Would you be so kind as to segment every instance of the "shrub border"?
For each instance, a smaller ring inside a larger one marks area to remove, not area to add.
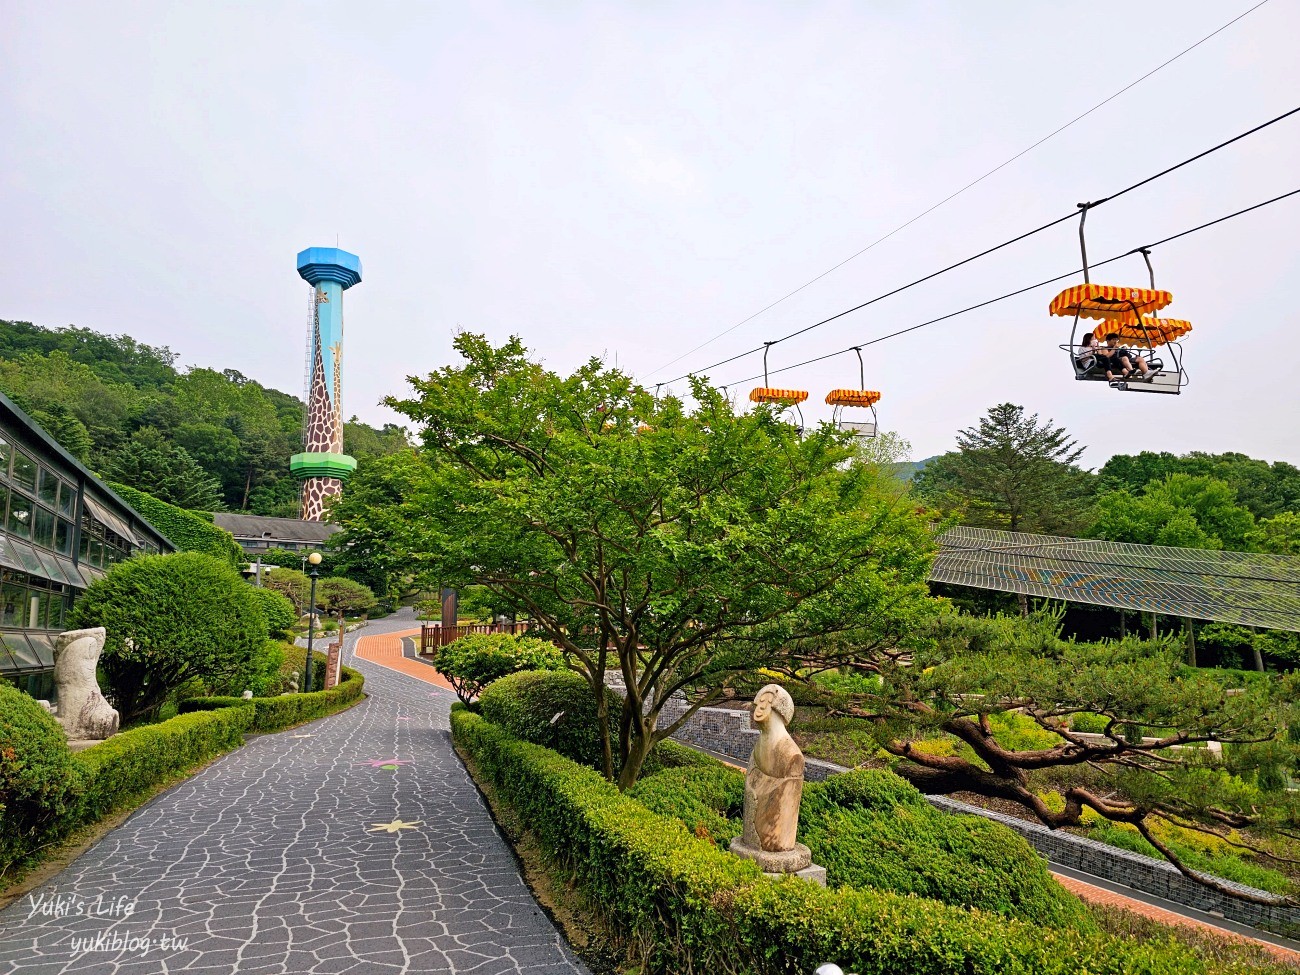
[[[217,711],[229,708],[245,708],[253,711],[248,730],[258,733],[271,733],[334,714],[358,702],[363,697],[364,677],[359,671],[340,665],[340,684],[327,690],[248,699],[230,696],[194,697],[181,702],[178,709],[181,714]]]

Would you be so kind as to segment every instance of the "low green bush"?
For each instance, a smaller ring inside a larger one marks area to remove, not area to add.
[[[950,904],[983,909],[1037,924],[1091,930],[1091,917],[1081,903],[1052,878],[1045,863],[1024,839],[1002,825],[978,817],[948,815],[932,807],[914,787],[889,771],[858,770],[805,786],[800,816],[800,839],[813,850],[814,860],[827,868],[829,883],[914,894]]]
[[[530,670],[560,671],[565,665],[562,652],[550,641],[524,636],[501,633],[497,634],[466,634],[439,650],[436,662],[439,672],[447,677],[461,701],[468,704],[475,700],[490,683],[510,674]]]
[[[68,748],[65,734],[57,722],[31,697],[7,685],[0,685],[0,874],[11,866],[23,864],[35,850],[57,834],[61,821],[75,804],[81,788],[81,773]]]
[[[711,767],[697,766],[667,769],[648,776],[644,774],[626,793],[653,811],[679,820],[698,837],[708,836],[715,844],[725,847],[730,840],[741,833],[744,793],[744,774],[717,762]]]
[[[261,733],[273,732],[335,713],[349,706],[363,695],[364,676],[352,668],[340,667],[340,684],[327,690],[249,699],[231,696],[197,697],[181,702],[179,709],[182,714],[212,711],[231,708],[245,708],[252,712],[248,730]]]
[[[83,822],[93,821],[137,798],[167,780],[190,772],[197,766],[241,745],[252,718],[252,708],[240,707],[205,713],[183,714],[157,724],[140,726],[117,734],[100,743],[75,754],[74,758],[84,773],[85,786],[78,811],[78,819]]]
[[[457,704],[450,715],[454,740],[549,855],[562,865],[600,914],[607,932],[649,973],[720,970],[739,975],[809,972],[828,959],[862,975],[994,975],[1122,975],[1220,975],[1257,970],[1240,964],[1214,962],[1172,941],[1119,939],[1071,928],[1045,927],[917,897],[852,887],[829,890],[797,879],[767,880],[753,863],[735,857],[692,835],[680,821],[656,813],[589,770],[546,748],[516,739],[501,727]]]
[[[298,619],[298,614],[291,600],[279,592],[266,588],[253,586],[251,591],[255,599],[260,603],[270,634],[274,636],[281,636],[294,626]]]
[[[602,752],[595,702],[590,686],[583,677],[571,671],[524,671],[500,678],[487,687],[479,699],[478,706],[487,720],[501,727],[516,738],[552,749],[581,764],[594,768],[600,768]],[[612,724],[616,725],[623,701],[612,692],[607,692]]]

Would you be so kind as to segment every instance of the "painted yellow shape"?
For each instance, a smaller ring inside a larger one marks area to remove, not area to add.
[[[408,823],[400,819],[396,819],[389,823],[378,823],[374,824],[366,831],[379,832],[396,833],[403,829],[411,829],[420,825],[422,821],[416,821]]]

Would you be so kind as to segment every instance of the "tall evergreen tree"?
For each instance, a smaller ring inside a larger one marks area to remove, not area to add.
[[[1085,449],[1052,421],[1040,422],[1037,414],[1026,416],[1022,406],[1006,403],[991,408],[976,426],[958,432],[958,449],[933,460],[913,480],[915,490],[923,497],[957,513],[967,525],[1019,531],[1069,535],[1088,524],[1088,499],[1092,490],[1092,475],[1076,466]]]

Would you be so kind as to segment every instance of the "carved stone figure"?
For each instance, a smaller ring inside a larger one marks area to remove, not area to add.
[[[811,852],[807,846],[796,842],[796,837],[803,782],[804,756],[786,728],[794,716],[794,704],[788,692],[777,684],[771,684],[762,688],[755,697],[750,723],[761,731],[752,751],[745,785],[742,835],[731,842],[732,853],[755,861],[765,873],[772,875],[794,873],[820,883],[825,884],[825,869],[811,863]]]
[[[54,653],[54,679],[57,689],[57,719],[71,740],[104,740],[119,729],[119,713],[104,699],[97,682],[96,667],[105,642],[106,633],[103,627],[62,632],[56,639]]]

